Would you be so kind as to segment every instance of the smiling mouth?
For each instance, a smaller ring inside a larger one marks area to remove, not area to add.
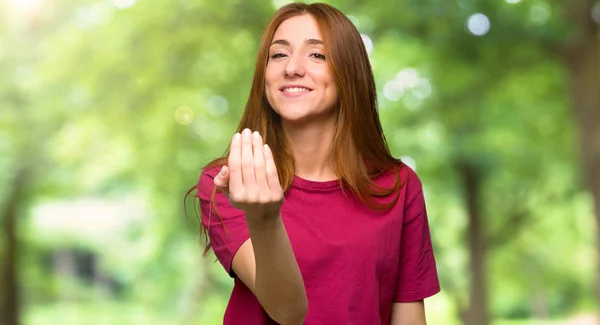
[[[279,90],[285,93],[298,93],[309,92],[313,90],[308,88],[302,87],[284,87]]]

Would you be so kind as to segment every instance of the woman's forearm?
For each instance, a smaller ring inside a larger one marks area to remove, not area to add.
[[[247,216],[247,221],[254,252],[256,265],[255,288],[255,294],[263,307],[272,319],[283,325],[302,324],[306,315],[308,304],[303,280],[284,225],[280,216],[266,218],[254,216]]]

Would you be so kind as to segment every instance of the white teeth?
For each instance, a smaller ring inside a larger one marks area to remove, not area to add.
[[[283,91],[286,92],[291,92],[295,93],[300,92],[305,92],[309,91],[309,89],[300,87],[294,87],[292,88],[284,88]]]

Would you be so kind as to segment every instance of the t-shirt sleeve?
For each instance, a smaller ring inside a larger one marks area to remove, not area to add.
[[[198,183],[197,192],[200,207],[201,219],[202,224],[207,230],[208,237],[215,255],[220,262],[232,278],[235,275],[231,267],[233,258],[240,247],[249,237],[244,211],[232,207],[226,196],[217,190],[213,207],[211,203],[211,199],[214,187],[214,179],[220,168],[205,170],[201,175]]]
[[[409,170],[406,185],[406,190],[403,225],[401,237],[399,271],[394,302],[408,302],[421,300],[440,292],[440,287],[432,245],[426,209],[421,182],[413,170]]]

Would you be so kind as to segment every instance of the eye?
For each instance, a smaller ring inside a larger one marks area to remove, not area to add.
[[[287,56],[283,53],[279,52],[280,53],[274,53],[273,56],[272,54],[270,58],[273,59],[281,58]]]
[[[313,52],[315,53],[311,53],[310,56],[321,60],[325,60],[326,58],[324,54],[317,52]]]

